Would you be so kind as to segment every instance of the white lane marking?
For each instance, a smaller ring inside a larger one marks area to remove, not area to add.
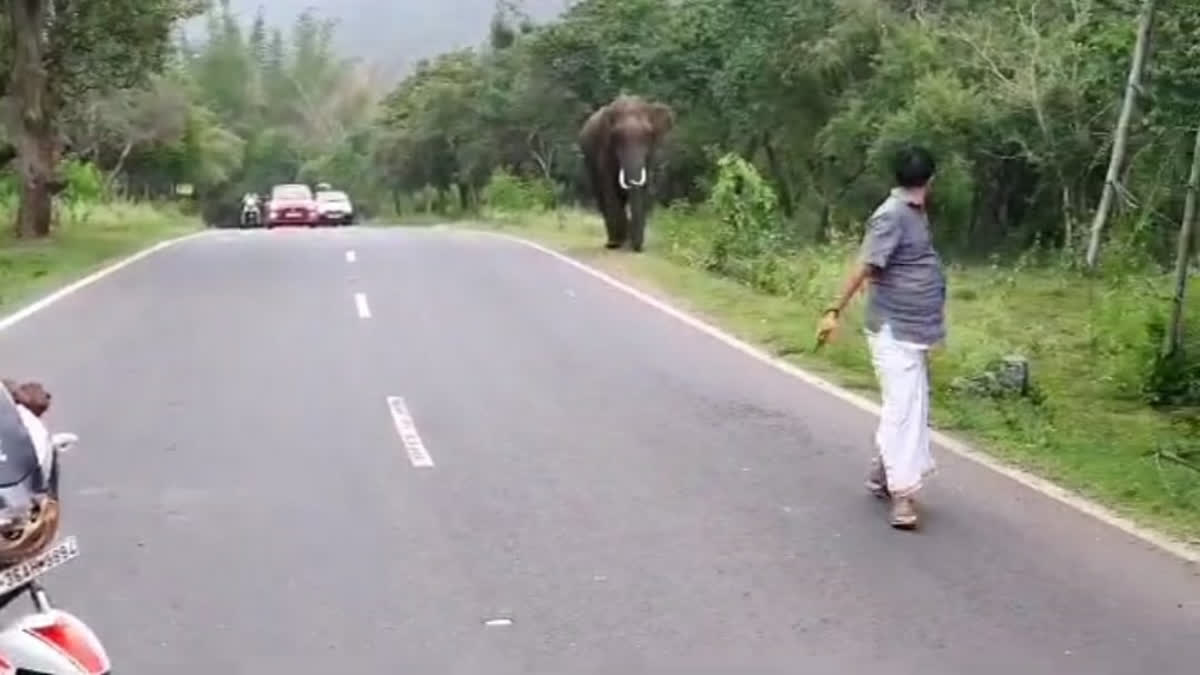
[[[862,410],[877,417],[881,410],[876,403],[759,349],[693,316],[576,259],[537,243],[509,233],[475,230],[484,234],[509,240],[541,252],[575,268],[613,287],[719,341]],[[960,441],[938,431],[933,431],[932,436],[939,445],[957,455],[1011,479],[1032,490],[1066,505],[1095,519],[1191,563],[1200,563],[1200,548],[1138,524],[1095,502],[1043,478],[1004,464]]]
[[[162,241],[149,247],[145,248],[100,269],[63,287],[0,319],[0,331],[9,328],[37,312],[74,293],[135,262],[173,245],[191,239],[218,234],[215,230],[203,230]]]
[[[417,468],[433,468],[434,462],[417,431],[415,423],[407,407],[403,398],[396,396],[387,396],[387,403],[396,430],[401,439],[412,465]]]
[[[372,317],[365,293],[355,293],[354,298],[357,311],[359,317],[364,319]]]
[[[347,250],[345,253],[345,258],[347,262],[352,263],[356,261],[356,252],[353,250]]]

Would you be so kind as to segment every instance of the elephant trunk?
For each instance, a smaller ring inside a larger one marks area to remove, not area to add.
[[[617,166],[619,170],[617,178],[620,188],[627,192],[635,188],[643,188],[647,186],[649,156],[648,147],[641,142],[633,141],[624,146],[618,148],[615,157]]]

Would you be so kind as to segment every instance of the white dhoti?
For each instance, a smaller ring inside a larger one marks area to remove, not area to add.
[[[875,437],[875,443],[886,473],[888,490],[895,497],[907,497],[919,490],[924,479],[936,469],[930,446],[929,414],[930,408],[930,391],[927,356],[928,347],[895,339],[889,325],[885,324],[877,334],[868,332],[867,337],[874,367],[881,389],[882,409],[880,421]]]

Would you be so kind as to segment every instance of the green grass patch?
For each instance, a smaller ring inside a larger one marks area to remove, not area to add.
[[[1200,416],[1196,407],[1166,410],[1149,406],[1143,388],[1157,342],[1151,325],[1167,311],[1168,279],[1150,274],[1089,279],[1061,267],[1016,264],[949,268],[948,343],[933,358],[935,425],[966,439],[1004,461],[1054,481],[1139,522],[1194,543],[1200,543],[1200,472],[1164,457],[1200,457]],[[707,224],[700,218],[663,210],[653,213],[645,255],[606,251],[600,219],[587,212],[505,213],[473,226],[498,229],[539,241],[676,302],[750,342],[847,387],[875,396],[876,385],[861,330],[861,297],[848,310],[839,340],[816,355],[811,353],[818,314],[837,293],[853,259],[856,243],[849,239],[754,261],[727,262],[754,266],[735,281],[728,272],[714,273],[705,252]],[[952,393],[950,382],[957,376],[976,373],[994,359],[1017,353],[1029,359],[1040,400],[981,399]],[[1200,286],[1191,293],[1189,333],[1193,350],[1200,349]]]
[[[47,239],[32,241],[15,240],[12,235],[12,211],[0,206],[0,312],[9,312],[39,296],[85,275],[104,265],[158,241],[200,229],[203,225],[194,217],[183,214],[176,206],[144,203],[115,202],[102,204],[88,204],[60,207],[58,225]]]

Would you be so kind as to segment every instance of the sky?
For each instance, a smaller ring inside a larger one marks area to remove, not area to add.
[[[477,45],[485,41],[496,0],[230,0],[231,8],[249,22],[260,5],[270,25],[286,28],[303,9],[310,7],[321,16],[338,19],[338,46],[347,55],[361,58],[394,75],[399,74],[418,60],[459,47]],[[523,0],[522,4],[529,15],[540,22],[553,17],[563,10],[570,0]],[[189,35],[204,25],[201,19],[189,26]]]

